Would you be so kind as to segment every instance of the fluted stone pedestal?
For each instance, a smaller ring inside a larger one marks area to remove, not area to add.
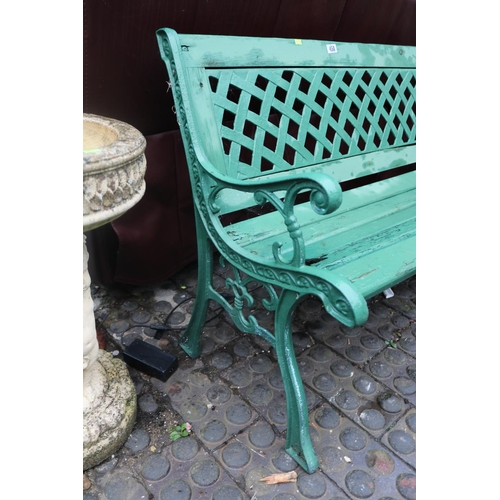
[[[90,292],[90,276],[88,272],[88,255],[84,234],[83,239],[83,471],[99,464],[115,452],[125,443],[135,423],[137,408],[135,389],[126,366],[121,360],[98,348],[93,303]],[[94,115],[83,114],[83,228],[84,232],[110,222],[124,213],[140,200],[145,190],[144,176],[146,168],[144,152],[146,143],[144,138],[134,127],[119,121]]]

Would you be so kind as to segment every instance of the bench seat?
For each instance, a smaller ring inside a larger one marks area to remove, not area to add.
[[[330,215],[318,215],[307,202],[295,206],[295,214],[300,222],[306,250],[306,263],[313,268],[338,273],[354,285],[363,296],[369,298],[415,274],[416,204],[415,171],[344,192],[341,206]],[[277,242],[283,244],[281,253],[285,260],[292,254],[291,247],[286,248],[287,230],[279,213],[272,212],[225,227],[228,235],[237,244],[256,257],[273,264],[272,245]]]

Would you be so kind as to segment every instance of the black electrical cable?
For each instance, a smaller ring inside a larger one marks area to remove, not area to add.
[[[167,325],[168,322],[173,313],[183,304],[190,301],[195,300],[195,297],[188,297],[179,303],[170,311],[162,324],[141,325],[139,324],[132,325],[123,332],[124,333],[134,328],[149,328],[157,331],[154,337],[157,341],[161,339],[164,331],[184,331],[186,327],[177,328]],[[222,306],[215,310],[213,316],[205,321],[205,325],[217,318],[225,310]],[[111,312],[111,310],[100,323],[98,329],[100,329]],[[220,294],[225,298],[231,298],[232,294]],[[263,286],[259,285],[249,292],[253,292]]]
[[[158,331],[157,332],[154,337],[157,340],[161,339],[164,331],[184,331],[186,328],[177,328],[171,327],[167,325],[169,319],[176,309],[186,302],[190,301],[195,299],[195,297],[189,297],[175,306],[169,313],[166,318],[162,325],[149,325],[147,327]],[[204,324],[207,324],[215,319],[223,312],[224,308],[222,306],[216,310],[214,316],[206,320]],[[232,296],[227,294],[222,296],[227,298]]]

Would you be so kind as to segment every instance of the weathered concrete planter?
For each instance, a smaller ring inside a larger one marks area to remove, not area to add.
[[[99,464],[122,446],[130,434],[136,419],[136,393],[126,365],[120,360],[98,348],[96,333],[93,303],[90,292],[90,276],[88,272],[88,256],[84,234],[83,239],[83,447],[83,471]],[[145,190],[144,178],[146,163],[144,152],[146,144],[144,137],[133,127],[123,122],[95,115],[83,114],[83,232],[90,230],[116,219],[140,200]]]

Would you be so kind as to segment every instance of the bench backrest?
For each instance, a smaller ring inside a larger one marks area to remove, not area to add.
[[[415,162],[416,126],[416,60],[415,47],[305,40],[196,35],[180,35],[169,29],[162,29],[157,32],[162,57],[179,82],[174,90],[182,96],[184,112],[192,118],[188,121],[193,147],[204,154],[217,170],[239,179],[255,178],[296,169],[324,170],[327,165],[340,183],[345,181]]]

